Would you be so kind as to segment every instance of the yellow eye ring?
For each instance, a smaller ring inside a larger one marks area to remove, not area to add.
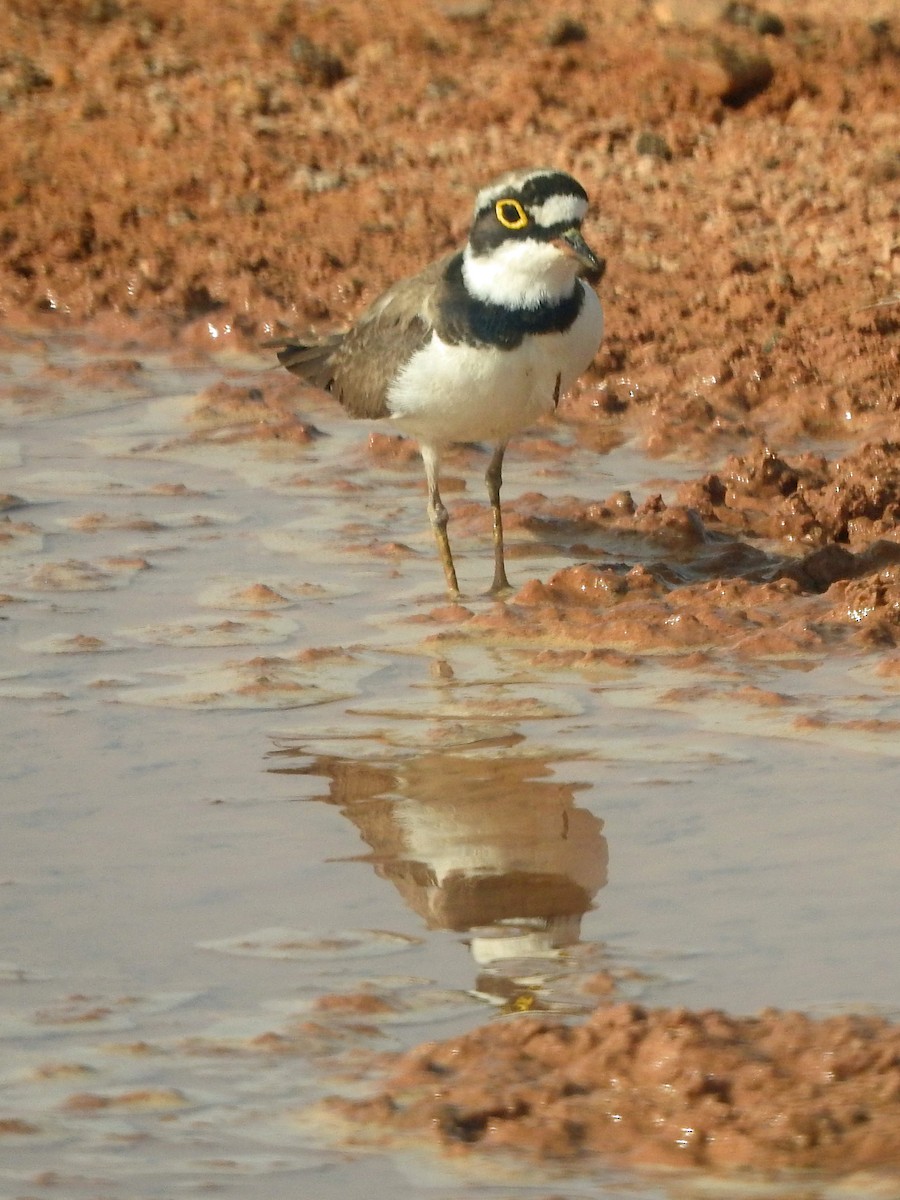
[[[512,198],[505,198],[498,201],[495,206],[495,211],[498,221],[506,228],[512,230],[518,230],[523,228],[529,223],[529,219],[520,202]]]

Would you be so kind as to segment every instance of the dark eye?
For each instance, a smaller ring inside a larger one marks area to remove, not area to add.
[[[498,220],[506,229],[515,230],[524,228],[528,224],[529,219],[523,207],[517,200],[510,198],[498,200],[495,206],[495,212]]]

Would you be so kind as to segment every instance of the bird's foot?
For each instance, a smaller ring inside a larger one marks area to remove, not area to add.
[[[502,598],[510,594],[514,590],[512,586],[509,582],[504,572],[501,576],[496,574],[491,586],[488,590],[487,595],[496,598]]]

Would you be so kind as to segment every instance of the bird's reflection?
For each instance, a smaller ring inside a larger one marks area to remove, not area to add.
[[[328,780],[326,801],[339,806],[371,849],[364,857],[381,877],[389,881],[429,928],[466,932],[475,962],[489,973],[479,979],[479,990],[502,991],[516,960],[554,957],[579,941],[582,917],[607,879],[608,850],[601,820],[574,802],[575,793],[588,785],[555,780],[549,760],[531,756],[503,756],[434,752],[373,763],[326,755],[311,756],[292,746],[275,752],[281,761],[275,771],[318,776]],[[287,765],[284,757],[302,756],[302,765]],[[514,998],[514,989],[507,988],[507,999]]]

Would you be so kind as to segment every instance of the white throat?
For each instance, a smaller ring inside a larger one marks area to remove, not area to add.
[[[476,256],[468,245],[463,254],[462,273],[468,292],[478,299],[512,309],[536,308],[543,304],[557,302],[571,296],[576,284],[578,265],[574,259],[550,243],[533,239],[505,241],[488,253]]]

